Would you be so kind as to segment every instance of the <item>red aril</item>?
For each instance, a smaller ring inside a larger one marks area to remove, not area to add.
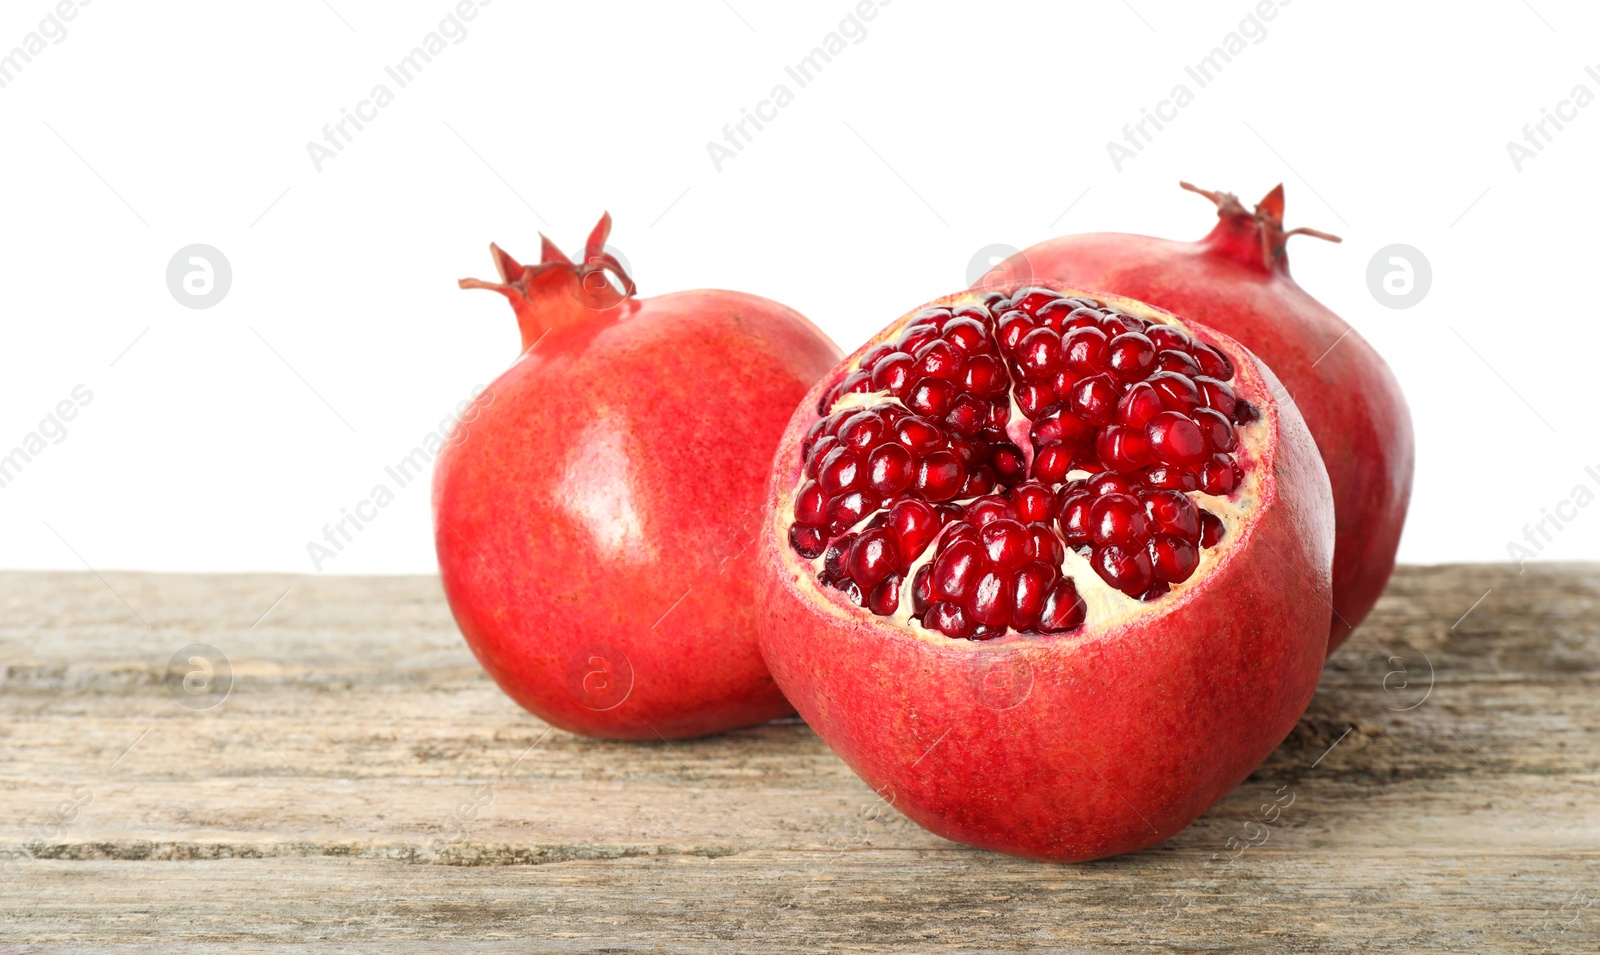
[[[1146,846],[1182,828],[1246,776],[1289,732],[1309,701],[1321,671],[1327,640],[1334,522],[1327,476],[1307,428],[1268,369],[1230,338],[1131,299],[1050,284],[955,294],[897,320],[821,380],[793,416],[777,453],[761,543],[767,594],[760,645],[776,680],[807,722],[886,799],[930,830],[964,843],[1041,859],[1082,861]],[[855,523],[820,525],[810,473],[826,442],[867,427],[878,445],[908,451],[916,480],[855,514]],[[984,333],[965,327],[944,378],[922,378],[954,384],[943,414],[917,412],[890,391],[856,388],[883,361],[914,344],[931,354],[958,310]],[[1013,401],[973,434],[954,410],[969,396],[960,371],[983,356],[1000,364]],[[1061,381],[1056,410],[1031,412],[1014,399],[1022,388],[1056,389],[1055,327],[1069,325],[1066,359],[1087,377]],[[1157,343],[1186,356],[1193,369],[1156,372]],[[1195,401],[1163,404],[1155,376],[1168,377],[1167,392]],[[1015,455],[1022,462],[1003,477],[992,461]],[[987,469],[986,490],[968,487],[969,475]],[[922,531],[901,535],[912,514]]]
[[[467,440],[447,446],[436,463],[433,498],[437,549],[445,593],[469,646],[490,675],[516,702],[558,727],[595,736],[650,739],[701,735],[774,718],[791,710],[767,672],[756,646],[756,619],[762,595],[751,556],[773,449],[798,400],[840,355],[828,338],[798,313],[766,299],[728,291],[690,291],[639,300],[620,264],[603,250],[610,219],[604,216],[588,241],[584,261],[572,263],[546,239],[541,263],[526,267],[492,246],[501,282],[462,281],[463,288],[492,288],[511,300],[522,332],[523,354],[494,384]],[[840,489],[868,488],[869,466],[833,437],[834,455],[851,456],[810,480],[802,508],[816,522],[865,503]],[[786,543],[820,555],[829,543],[822,531],[800,529]]]
[[[1231,194],[1183,186],[1215,201],[1220,221],[1208,236],[1194,243],[1115,233],[1071,235],[1032,245],[997,269],[998,274],[1025,274],[1124,294],[1176,312],[1236,338],[1266,362],[1279,377],[1313,433],[1332,481],[1337,524],[1329,653],[1338,647],[1374,606],[1392,571],[1411,490],[1414,461],[1412,426],[1404,397],[1384,360],[1348,324],[1305,292],[1290,276],[1285,240],[1298,232],[1338,240],[1310,229],[1283,230],[1283,186],[1276,187],[1250,212]],[[1171,408],[1197,400],[1226,414],[1228,395],[1195,374],[1226,381],[1218,356],[1205,349],[1192,355],[1170,350],[1165,337],[1153,336],[1156,368],[1183,374],[1198,386],[1193,396],[1175,395],[1157,385]]]

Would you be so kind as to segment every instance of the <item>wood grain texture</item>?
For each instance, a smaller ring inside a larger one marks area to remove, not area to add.
[[[487,951],[613,952],[898,951],[1412,952],[1600,952],[1600,566],[1402,567],[1373,617],[1331,661],[1315,700],[1293,734],[1243,786],[1179,836],[1145,852],[1084,866],[1046,866],[967,849],[927,834],[888,808],[795,719],[694,742],[609,743],[553,731],[499,694],[463,647],[433,578],[0,574],[0,745],[0,951],[439,951],[447,944]],[[188,643],[218,647],[232,666],[232,694],[210,710],[180,706],[166,680],[168,659]]]

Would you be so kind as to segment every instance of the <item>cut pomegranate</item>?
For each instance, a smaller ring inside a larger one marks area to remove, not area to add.
[[[760,659],[755,630],[761,593],[751,557],[772,451],[797,401],[839,359],[838,349],[803,316],[770,300],[727,291],[691,291],[639,300],[619,262],[604,250],[610,218],[602,218],[578,263],[545,241],[542,262],[526,267],[492,247],[501,282],[462,281],[464,287],[493,289],[511,300],[522,335],[522,355],[487,391],[494,396],[474,418],[469,439],[447,443],[434,466],[435,539],[444,590],[461,631],[484,668],[516,702],[562,729],[604,737],[653,739],[701,735],[769,719],[791,711]],[[859,450],[878,441],[870,430],[811,441],[817,464],[797,505],[812,524],[795,526],[789,539],[797,551],[820,559],[837,535],[820,527],[852,526],[904,477],[894,466]]]
[[[761,648],[778,683],[808,722],[861,774],[917,822],[959,841],[1045,859],[1088,859],[1146,845],[1181,828],[1250,772],[1290,730],[1314,691],[1326,649],[1333,530],[1329,480],[1294,406],[1276,401],[1272,373],[1229,338],[1134,300],[1051,284],[951,295],[897,321],[818,383],[790,423],[771,483],[764,560],[771,574]],[[1032,690],[999,709],[967,676],[992,658],[1032,668]]]
[[[1017,254],[999,270],[1116,291],[1172,310],[1240,340],[1278,373],[1312,430],[1331,478],[1338,520],[1329,652],[1337,648],[1375,605],[1391,573],[1409,501],[1414,463],[1412,424],[1403,394],[1385,361],[1352,327],[1301,288],[1290,275],[1285,242],[1295,233],[1339,240],[1311,229],[1283,229],[1284,193],[1280,184],[1249,211],[1235,195],[1183,186],[1214,201],[1219,221],[1209,235],[1194,243],[1117,233],[1071,235],[1042,242]],[[1186,349],[1166,330],[1145,333],[1155,349],[1154,368],[1182,376],[1182,380],[1150,376],[1166,407],[1187,414],[1216,440],[1223,437],[1213,418],[1193,412],[1198,404],[1235,417],[1228,360],[1212,348]],[[1237,480],[1221,462],[1194,475],[1207,492],[1225,494]]]
[[[1235,491],[1238,399],[1229,381],[1201,374],[1206,368],[1234,377],[1233,366],[1222,354],[1183,329],[1088,298],[1027,290],[992,307],[980,301],[923,309],[895,335],[862,354],[859,366],[822,394],[799,463],[816,481],[805,481],[795,498],[788,538],[799,557],[819,559],[828,541],[859,531],[898,507],[958,500],[964,521],[983,529],[985,548],[975,558],[958,526],[937,537],[932,520],[890,553],[835,575],[818,566],[815,575],[828,587],[872,591],[890,573],[901,577],[902,593],[882,595],[874,610],[910,608],[909,583],[923,563],[936,563],[954,547],[963,570],[953,578],[936,570],[929,594],[934,617],[911,607],[907,615],[917,625],[976,640],[993,640],[1009,630],[1051,634],[1062,619],[1083,625],[1076,615],[1042,617],[1030,599],[1018,615],[1010,595],[1020,586],[1031,594],[1038,581],[1018,582],[1019,569],[1048,537],[1045,556],[1071,546],[1103,580],[1130,597],[1156,598],[1194,573],[1189,551],[1218,543],[1202,544],[1199,520],[1175,521],[1159,544],[1145,519],[1145,508],[1183,494],[1166,488],[1175,481],[1203,494],[1227,496]],[[1089,512],[1087,541],[1074,530],[1085,517],[1040,503],[1060,492],[1069,495],[1093,472],[1101,484],[1115,477],[1118,493],[1099,498]],[[1166,351],[1183,355],[1193,371],[1158,371],[1152,329]],[[872,392],[853,390],[861,379],[879,383]],[[1148,479],[1151,466],[1163,466],[1159,483]],[[1031,497],[1024,508],[1014,495],[1020,487]],[[940,603],[957,603],[965,612],[956,616]],[[979,597],[968,591],[979,580],[987,582]],[[1037,318],[1019,305],[1034,300]],[[938,404],[918,399],[937,391]],[[1026,450],[1012,438],[1029,435]],[[1076,324],[1062,337],[1063,320]]]

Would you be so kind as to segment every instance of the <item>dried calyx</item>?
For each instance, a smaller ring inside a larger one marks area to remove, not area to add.
[[[1174,324],[1142,317],[1092,299],[1031,287],[969,294],[960,304],[928,308],[912,316],[896,334],[864,352],[853,370],[824,394],[801,448],[803,477],[794,494],[789,543],[823,586],[837,589],[856,607],[949,637],[987,640],[1009,633],[1057,634],[1082,627],[1094,607],[1159,600],[1192,578],[1238,514],[1250,459],[1244,435],[1259,412],[1234,392],[1231,359]]]

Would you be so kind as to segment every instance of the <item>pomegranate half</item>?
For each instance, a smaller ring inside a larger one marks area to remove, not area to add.
[[[583,262],[573,263],[546,239],[540,264],[526,267],[492,246],[501,282],[461,281],[462,288],[492,288],[512,301],[521,330],[523,353],[490,387],[465,438],[448,445],[435,464],[433,501],[436,545],[444,589],[457,623],[478,660],[506,693],[545,721],[574,732],[613,738],[688,737],[760,722],[792,711],[762,663],[755,638],[761,586],[751,557],[773,450],[797,401],[840,358],[838,348],[802,315],[775,302],[737,292],[701,290],[637,299],[632,281],[604,247],[610,224],[605,216],[590,237]]]
[[[760,647],[780,687],[818,734],[885,799],[928,830],[967,844],[1043,860],[1085,861],[1147,846],[1177,832],[1247,776],[1289,732],[1313,695],[1325,656],[1334,518],[1328,480],[1307,427],[1268,369],[1232,339],[1137,301],[1055,284],[953,294],[897,320],[818,383],[792,419],[777,452],[761,546],[768,579]]]
[[[1346,322],[1307,293],[1291,278],[1285,245],[1289,235],[1304,234],[1339,241],[1312,229],[1283,230],[1284,195],[1279,184],[1250,212],[1232,194],[1199,189],[1184,182],[1183,187],[1206,196],[1217,205],[1218,223],[1206,237],[1194,243],[1117,233],[1071,235],[1035,244],[1007,261],[997,270],[1114,291],[1172,310],[1238,339],[1268,364],[1291,393],[1316,440],[1332,482],[1337,527],[1329,653],[1341,645],[1375,605],[1392,573],[1412,487],[1414,456],[1412,424],[1405,398],[1384,359]]]

